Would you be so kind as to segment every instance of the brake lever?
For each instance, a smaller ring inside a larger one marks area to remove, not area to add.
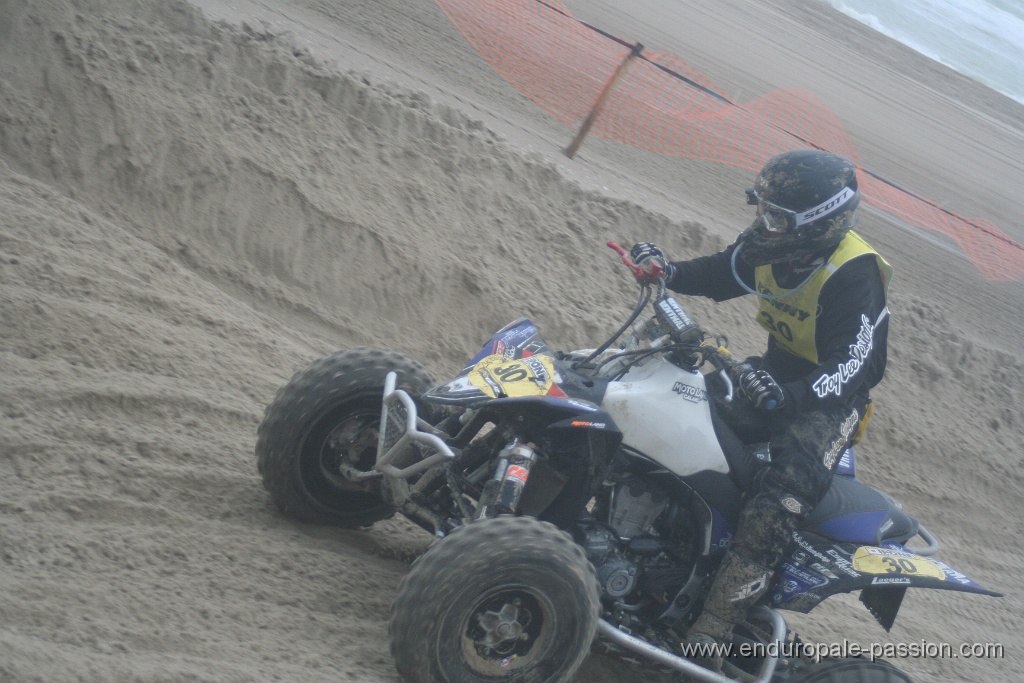
[[[652,264],[652,270],[649,272],[641,268],[636,264],[632,262],[628,252],[622,247],[613,241],[608,241],[607,246],[618,252],[622,261],[631,272],[637,281],[644,285],[660,283],[659,289],[663,290],[664,286],[665,272],[657,263]]]

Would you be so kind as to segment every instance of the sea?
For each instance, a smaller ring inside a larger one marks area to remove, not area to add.
[[[821,0],[852,18],[908,46],[916,51],[1024,104],[1024,0]]]

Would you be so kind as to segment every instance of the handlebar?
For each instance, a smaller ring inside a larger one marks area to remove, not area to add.
[[[618,253],[622,261],[641,286],[641,298],[633,314],[624,326],[605,344],[582,362],[588,362],[605,350],[637,317],[650,298],[650,286],[657,284],[658,290],[654,305],[657,319],[666,327],[677,346],[695,350],[699,347],[700,357],[712,363],[725,384],[727,392],[723,400],[731,403],[735,394],[734,377],[750,369],[751,365],[734,360],[728,348],[728,340],[723,336],[718,337],[715,344],[704,342],[704,331],[692,321],[686,312],[675,299],[666,293],[666,271],[656,262],[652,262],[650,271],[639,267],[624,248],[613,241],[608,241],[607,246]],[[768,399],[763,407],[768,410],[776,409],[778,402],[774,399]]]
[[[610,240],[606,245],[618,253],[623,263],[641,286],[641,297],[636,308],[625,325],[603,345],[577,364],[582,365],[599,355],[630,326],[650,299],[652,285],[658,285],[657,296],[654,301],[656,317],[669,332],[676,346],[700,352],[700,358],[711,363],[717,371],[726,387],[725,402],[731,402],[735,395],[734,377],[750,367],[735,360],[728,349],[728,339],[723,336],[717,337],[714,344],[704,341],[705,333],[690,317],[674,298],[666,293],[666,271],[656,262],[651,264],[651,270],[645,270],[634,263],[626,249]],[[768,405],[769,410],[776,405]]]

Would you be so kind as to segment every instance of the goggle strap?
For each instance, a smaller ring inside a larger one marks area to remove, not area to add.
[[[857,196],[857,191],[849,187],[845,187],[835,195],[816,206],[795,215],[796,228],[829,215],[839,209]]]

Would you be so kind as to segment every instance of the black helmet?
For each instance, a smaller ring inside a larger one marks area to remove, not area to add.
[[[860,201],[855,166],[850,160],[832,153],[815,150],[801,150],[780,154],[768,160],[755,180],[755,186],[747,191],[747,202],[758,206],[757,219],[740,237],[740,257],[750,265],[757,266],[797,259],[809,254],[824,252],[836,246],[856,223],[854,212]]]

